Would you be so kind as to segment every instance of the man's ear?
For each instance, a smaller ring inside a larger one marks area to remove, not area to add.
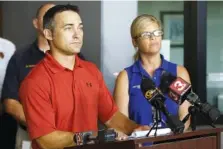
[[[53,35],[52,30],[48,29],[44,29],[43,31],[44,35],[47,40],[52,40],[53,39]]]
[[[33,18],[32,24],[33,22],[33,26],[36,28],[34,29],[38,29],[38,19],[36,17],[34,20]]]
[[[135,48],[139,46],[138,45],[136,39],[133,39],[132,37],[132,43]]]

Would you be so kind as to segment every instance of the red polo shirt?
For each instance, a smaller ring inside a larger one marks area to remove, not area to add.
[[[56,130],[74,132],[80,132],[93,130],[97,130],[97,122],[98,118],[104,123],[111,118],[111,116],[118,110],[106,86],[101,73],[94,64],[80,59],[76,56],[74,69],[72,70],[67,69],[60,65],[50,54],[46,54],[45,58],[34,68],[32,70],[22,83],[19,94],[22,102],[28,126],[29,133],[32,140],[50,133]],[[34,142],[33,149],[38,148]]]

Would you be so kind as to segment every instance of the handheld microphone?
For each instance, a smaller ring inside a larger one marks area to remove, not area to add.
[[[181,78],[180,77],[176,77],[167,72],[166,72],[162,74],[160,88],[163,93],[167,93],[171,99],[172,99],[177,103],[180,105],[186,100],[196,107],[198,108],[199,112],[200,112],[208,119],[213,123],[220,117],[220,111],[216,108],[212,107],[210,104],[206,103],[202,103],[199,98],[198,95],[193,92],[191,84],[190,84]]]
[[[141,84],[141,89],[143,94],[147,100],[147,101],[151,103],[151,105],[155,107],[156,109],[161,110],[166,117],[167,121],[166,119],[167,126],[171,129],[173,133],[182,133],[184,129],[184,124],[179,120],[177,116],[174,116],[169,113],[166,108],[164,103],[165,99],[164,95],[160,92],[160,90],[156,88],[154,83],[151,79],[147,78],[143,78]]]

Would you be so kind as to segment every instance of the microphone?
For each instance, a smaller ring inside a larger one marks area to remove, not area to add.
[[[181,78],[180,77],[176,77],[167,72],[164,72],[161,78],[161,82],[159,87],[162,92],[164,93],[168,93],[168,96],[178,104],[181,105],[184,101],[186,98],[185,96],[189,93],[191,92],[191,84],[188,83]]]
[[[118,135],[115,131],[114,129],[102,129],[104,130],[99,130],[98,133],[98,137],[97,137],[99,141],[99,143],[102,143],[115,141],[115,138],[119,136]]]
[[[164,103],[165,99],[166,98],[163,98],[162,92],[159,92],[161,91],[157,88],[156,87],[154,83],[151,79],[147,78],[143,78],[141,84],[141,86],[140,87],[142,92],[146,99],[148,99],[148,100],[155,108],[159,109],[162,107],[158,107],[161,105],[157,105],[157,102],[162,103]]]
[[[163,93],[167,93],[170,98],[180,105],[186,100],[196,107],[198,110],[200,112],[209,120],[213,123],[220,117],[220,111],[216,108],[212,107],[210,104],[206,103],[202,103],[199,98],[198,95],[193,92],[191,84],[182,79],[183,78],[173,76],[173,75],[167,72],[164,72],[161,78],[160,88]]]
[[[118,135],[115,131],[114,129],[103,129],[98,131],[98,133],[97,137],[93,131],[81,132],[75,133],[74,138],[73,138],[75,143],[76,143],[77,146],[89,144],[96,143],[104,143],[108,142],[115,141],[115,139]]]
[[[166,117],[167,118],[166,122],[168,127],[172,130],[172,132],[176,134],[177,133],[182,133],[184,129],[184,124],[179,120],[177,116],[174,116],[169,113],[166,108],[164,103],[165,99],[164,95],[162,94],[158,88],[157,89],[154,83],[151,79],[147,78],[143,78],[141,84],[141,90],[143,94],[147,100],[149,102],[150,102],[153,107],[163,112],[163,113]]]

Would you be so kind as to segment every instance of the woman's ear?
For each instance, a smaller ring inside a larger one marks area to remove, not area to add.
[[[133,39],[132,37],[132,43],[135,48],[139,46],[138,45],[136,39]]]

